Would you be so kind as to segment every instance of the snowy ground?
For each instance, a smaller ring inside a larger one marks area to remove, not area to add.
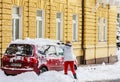
[[[84,82],[88,81],[103,80],[116,79],[120,78],[120,62],[118,62],[112,65],[107,65],[104,63],[100,65],[82,66],[78,67],[78,71],[77,69],[76,71],[78,78],[78,82]],[[0,70],[0,82],[28,82],[26,81],[33,82],[73,82],[74,80],[72,75],[70,71],[69,70],[69,74],[68,75],[64,75],[63,72],[63,71],[58,72],[56,71],[49,71],[44,73],[39,76],[34,73],[35,72],[30,72],[21,74],[14,76],[7,76],[3,73],[4,72]],[[118,54],[120,53],[120,51],[118,51]],[[119,59],[120,57],[118,57]],[[119,56],[120,56],[120,55],[118,55]]]

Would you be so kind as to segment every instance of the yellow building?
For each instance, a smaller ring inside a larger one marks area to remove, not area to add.
[[[102,6],[104,4],[100,4],[96,9],[96,0],[0,0],[0,53],[2,54],[4,53],[7,46],[12,40],[19,39],[25,39],[26,37],[35,38],[44,38],[57,39],[63,41],[69,40],[72,41],[73,46],[75,55],[77,56],[78,62],[80,64],[89,64],[107,62],[105,63],[113,62],[117,61],[116,48],[116,28],[117,12],[116,7],[109,7],[109,5]]]

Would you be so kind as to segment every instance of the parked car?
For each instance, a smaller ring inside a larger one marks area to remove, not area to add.
[[[25,72],[33,71],[37,74],[39,75],[39,74],[49,70],[55,70],[59,71],[64,69],[63,68],[64,64],[63,66],[64,61],[63,54],[63,50],[56,44],[52,44],[46,43],[48,44],[40,44],[42,45],[35,44],[38,42],[29,42],[31,43],[26,42],[22,41],[24,42],[17,42],[17,43],[15,42],[11,43],[6,50],[4,55],[2,59],[2,69],[6,75],[14,75],[19,74]],[[77,65],[75,61],[75,69],[77,69]]]

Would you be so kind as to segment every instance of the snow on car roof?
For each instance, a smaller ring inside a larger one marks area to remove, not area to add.
[[[47,39],[40,38],[30,39],[31,38],[27,38],[23,40],[22,39],[18,39],[14,41],[13,41],[9,44],[31,44],[40,46],[47,45],[57,45],[57,43],[61,41],[57,40]]]

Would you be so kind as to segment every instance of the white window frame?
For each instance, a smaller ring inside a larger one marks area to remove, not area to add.
[[[98,19],[98,40],[99,42],[102,41],[102,18],[100,16]]]
[[[107,19],[105,18],[99,17],[98,20],[98,41],[101,42],[106,42],[107,40]]]
[[[63,38],[63,13],[59,12],[56,14],[56,38],[57,40],[61,40],[62,42]],[[58,13],[59,14],[61,15],[60,18],[57,18]],[[58,24],[59,22],[60,24],[60,29],[59,31]],[[59,33],[61,34],[58,34]]]
[[[117,19],[118,27],[120,27],[120,13],[117,14]]]
[[[107,19],[104,19],[103,22],[104,27],[103,25],[104,28],[104,41],[107,41]]]
[[[36,30],[37,31],[36,36],[37,38],[44,38],[44,31],[45,31],[45,28],[44,27],[45,25],[44,25],[44,21],[46,20],[44,19],[45,18],[45,12],[43,10],[37,10],[37,11],[42,11],[42,16],[38,16],[36,17],[36,27],[37,29]],[[39,22],[41,21],[42,22],[42,31],[41,31],[41,34],[40,34],[39,30],[41,29],[39,26]],[[37,12],[36,13],[37,14]],[[40,35],[42,35],[40,36]],[[39,35],[40,34],[40,35]]]
[[[74,41],[78,41],[78,15],[76,14],[75,13],[72,17],[72,40]],[[73,16],[76,16],[76,19],[74,21]],[[76,24],[76,27],[74,27],[74,24]],[[75,28],[75,29],[74,30],[74,28]]]
[[[13,9],[19,8],[19,12],[20,13],[16,14],[12,12],[12,39],[13,41],[17,39],[21,39],[22,37],[22,15],[21,11],[22,11],[21,7],[17,7],[15,5],[12,9],[13,12]],[[19,34],[18,35],[20,36],[17,36],[16,31],[17,26],[16,28],[15,25],[16,27],[15,23],[16,21],[14,20],[19,19],[19,27],[18,31],[19,29]],[[13,23],[13,21],[14,21],[14,22]],[[17,37],[19,38],[16,38]]]

